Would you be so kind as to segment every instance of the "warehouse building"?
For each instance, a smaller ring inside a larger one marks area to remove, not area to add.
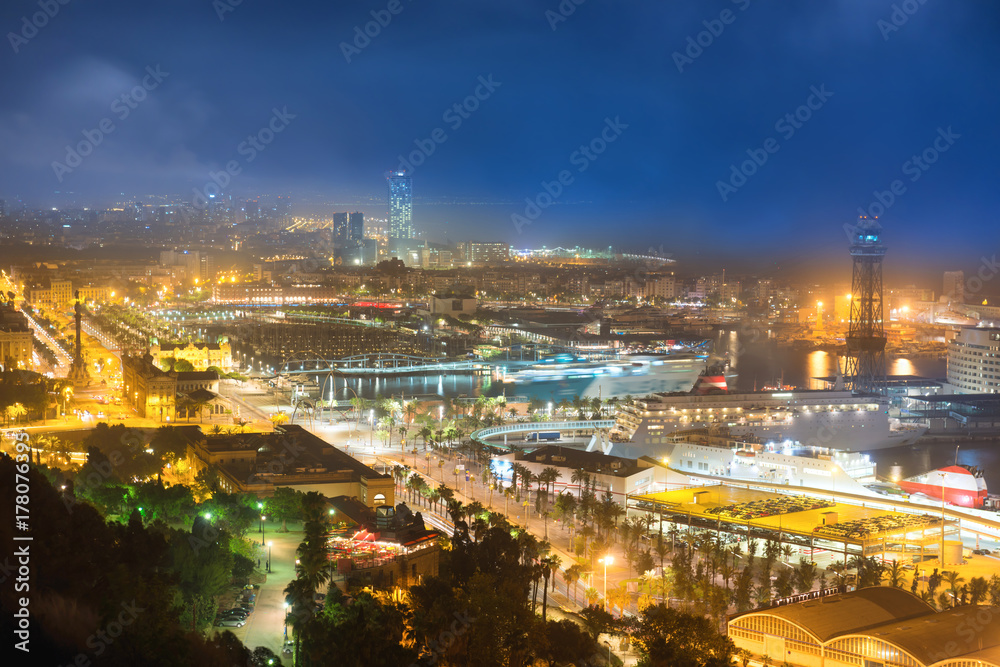
[[[739,649],[746,649],[759,660],[769,658],[771,664],[785,664],[802,667],[1000,667],[1000,608],[966,604],[940,613],[906,590],[888,587],[871,587],[850,592],[816,597],[800,602],[756,610],[730,618],[727,634]]]

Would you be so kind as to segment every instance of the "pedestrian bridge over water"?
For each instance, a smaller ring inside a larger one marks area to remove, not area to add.
[[[480,429],[471,434],[470,438],[482,445],[506,449],[530,447],[546,444],[545,441],[537,442],[525,442],[524,437],[532,433],[558,431],[572,436],[591,435],[586,451],[593,451],[597,449],[606,454],[611,450],[611,443],[607,433],[616,424],[615,420],[579,420],[577,421],[555,421],[514,423]],[[489,442],[488,438],[495,438],[503,436],[503,443]]]

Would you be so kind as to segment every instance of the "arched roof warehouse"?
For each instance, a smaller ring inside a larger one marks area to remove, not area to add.
[[[908,667],[1000,667],[1000,608],[977,605],[960,606],[940,613],[906,590],[887,587],[870,587],[846,593],[817,597],[797,603],[756,610],[731,618],[729,633],[739,647],[794,665],[822,664],[823,659],[837,658],[859,664],[881,664]]]

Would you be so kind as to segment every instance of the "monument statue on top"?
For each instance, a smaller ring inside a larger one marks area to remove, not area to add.
[[[90,383],[90,377],[83,356],[81,340],[82,303],[79,296],[79,291],[76,291],[74,296],[75,326],[75,347],[74,356],[70,370],[67,377],[72,381],[75,387],[87,387]]]

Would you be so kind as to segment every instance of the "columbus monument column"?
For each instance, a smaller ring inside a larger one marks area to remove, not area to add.
[[[82,305],[79,295],[79,291],[76,291],[74,300],[75,322],[75,347],[74,356],[70,370],[67,377],[72,381],[75,387],[87,387],[90,383],[90,377],[83,356],[81,338]]]

